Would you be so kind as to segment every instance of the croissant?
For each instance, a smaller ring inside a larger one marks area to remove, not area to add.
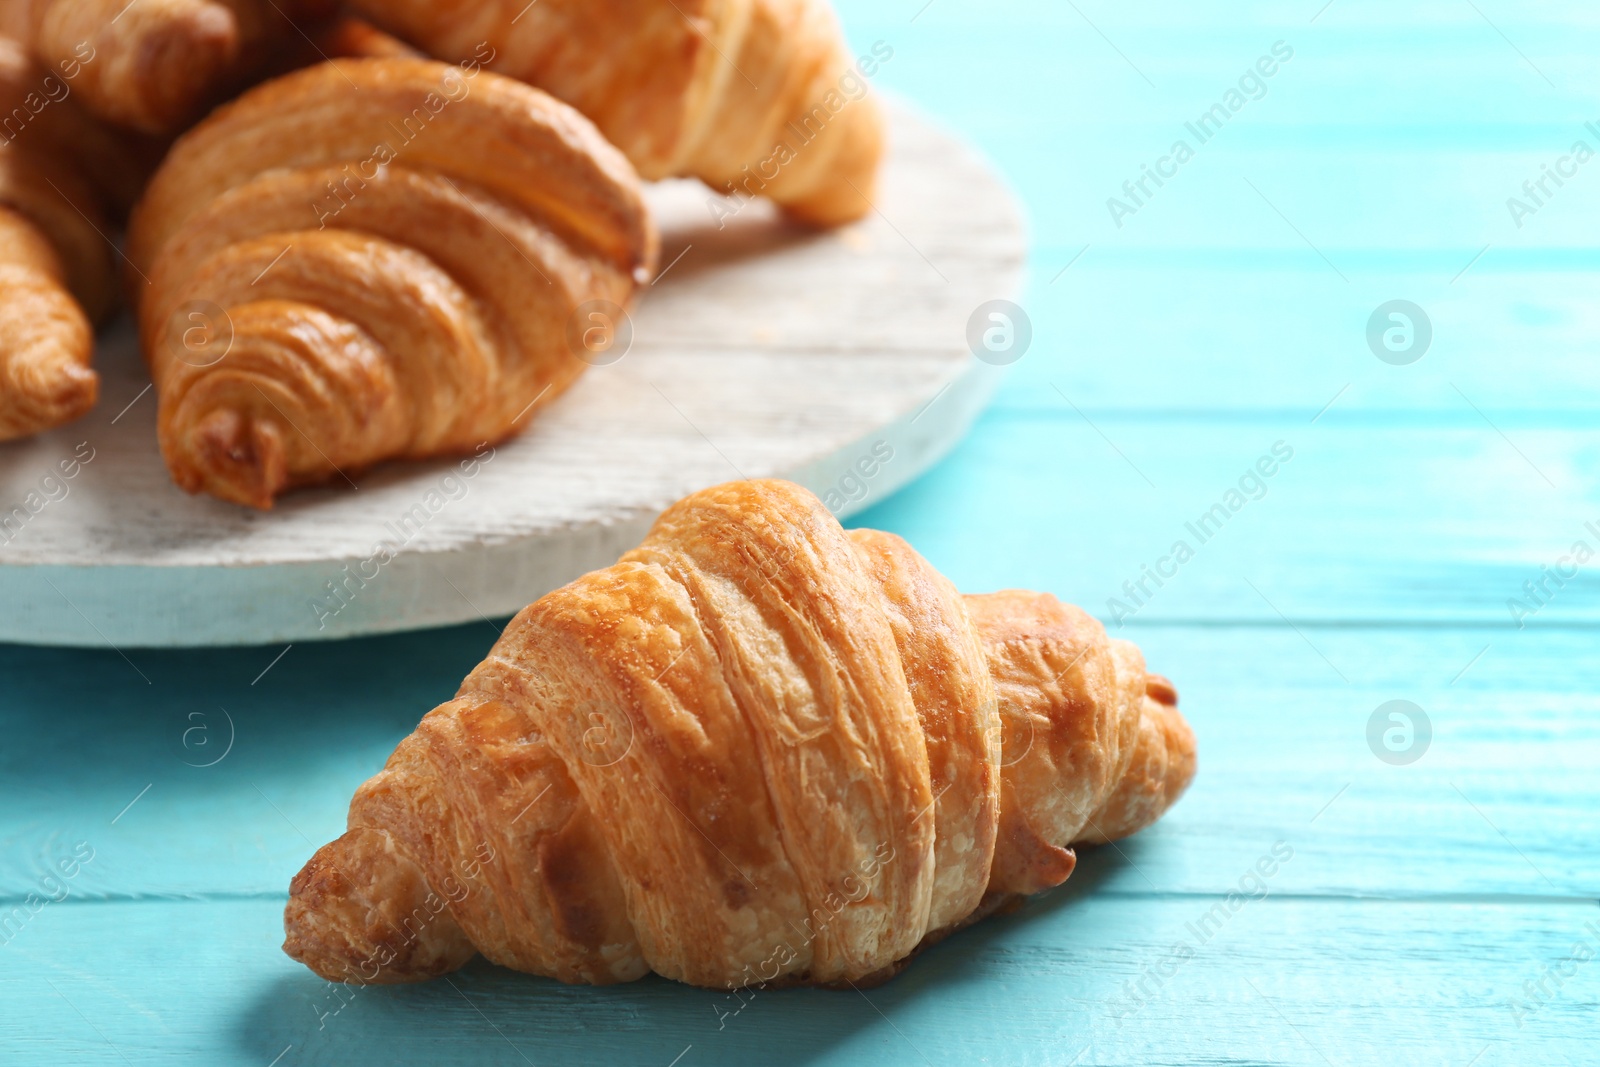
[[[437,57],[459,61],[476,57],[493,69],[545,89],[588,115],[648,179],[690,175],[740,199],[766,195],[802,222],[836,226],[870,211],[875,176],[883,149],[882,119],[826,0],[546,0],[533,5],[520,0],[353,0],[350,7]]]
[[[153,134],[171,134],[224,92],[248,79],[278,45],[300,39],[292,21],[321,17],[331,6],[329,0],[7,0],[6,31],[27,40],[40,61],[68,77],[90,111],[111,123]]]
[[[94,324],[112,308],[116,290],[109,230],[132,201],[147,170],[136,148],[79,110],[66,81],[36,65],[18,42],[0,37],[0,440],[28,435],[80,417],[95,404],[99,380],[90,366]]]
[[[715,989],[762,983],[858,984],[887,978],[922,945],[1006,904],[1061,883],[1074,869],[1073,842],[1106,842],[1150,824],[1183,792],[1195,770],[1194,739],[1167,680],[1146,672],[1139,649],[1049,595],[1015,591],[964,597],[899,537],[870,530],[844,531],[816,497],[787,481],[742,481],[699,492],[668,508],[639,548],[524,608],[452,700],[432,711],[353,798],[347,833],[321,848],[291,882],[284,950],[327,979],[377,984],[420,980],[462,967],[477,951],[500,965],[580,984],[628,981],[649,971]]]
[[[381,460],[461,452],[516,431],[531,411],[557,396],[588,364],[570,326],[618,313],[653,269],[658,241],[631,165],[577,112],[532,87],[490,73],[418,59],[379,58],[332,61],[265,83],[217,111],[177,143],[133,214],[128,244],[144,349],[157,390],[159,443],[173,479],[186,490],[266,509],[284,489],[350,475]]]
[[[345,15],[341,15],[315,27],[308,41],[307,49],[327,59],[343,57],[352,58],[424,58],[423,54],[404,42],[378,29],[366,21]],[[301,65],[310,65],[314,61],[307,58]]]

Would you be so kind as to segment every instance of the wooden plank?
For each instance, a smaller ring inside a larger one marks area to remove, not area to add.
[[[1066,373],[1078,402],[1096,406],[1218,410],[1296,408],[1312,414],[1348,383],[1342,408],[1468,410],[1451,382],[1486,409],[1588,414],[1600,384],[1587,370],[1595,257],[1587,223],[1600,207],[1600,185],[1587,166],[1519,228],[1506,202],[1581,138],[1600,150],[1587,86],[1600,74],[1600,30],[1581,12],[1435,1],[1389,11],[1341,1],[1312,23],[1300,4],[1263,4],[1222,12],[1207,6],[1086,4],[1040,12],[1027,2],[980,6],[940,1],[908,25],[898,3],[850,4],[855,39],[891,41],[897,52],[880,77],[972,137],[1013,181],[1028,209],[1035,243],[1027,306],[1038,340],[1003,399],[1026,403],[1021,388]],[[1379,303],[1399,297],[1419,302],[1437,326],[1434,347],[1420,363],[1401,369],[1380,364],[1365,347],[1365,323]],[[1220,134],[1202,145],[1184,128],[1279,39],[1296,52]],[[1105,205],[1182,137],[1197,155],[1119,228]],[[952,54],[1004,54],[981,78],[950,78]]]
[[[1600,190],[1587,171],[1518,231],[1504,199],[1590,120],[1600,20],[1564,5],[1521,11],[1503,0],[1251,5],[1153,4],[850,0],[840,5],[857,44],[884,39],[897,51],[876,82],[903,91],[985,148],[1027,204],[1036,244],[1027,296],[1036,343],[954,458],[859,521],[900,531],[966,588],[1047,587],[1111,620],[1107,602],[1279,438],[1297,455],[1122,628],[1175,680],[1201,739],[1201,777],[1166,820],[1116,849],[1088,850],[1065,890],[941,944],[889,987],[858,993],[760,993],[736,1016],[728,999],[655,980],[611,990],[571,989],[474,965],[450,984],[362,992],[335,1016],[332,991],[278,952],[284,883],[312,846],[338,831],[349,792],[488,647],[488,625],[316,647],[267,647],[182,654],[0,648],[0,900],[12,907],[79,840],[97,849],[64,902],[46,907],[0,950],[0,1058],[19,1062],[300,1063],[1007,1063],[1567,1064],[1590,1061],[1600,964],[1572,958],[1599,913],[1595,583],[1586,570],[1517,630],[1504,604],[1600,517],[1595,495],[1592,219]],[[1122,230],[1109,221],[1104,199],[1278,37],[1298,53],[1281,78]],[[1378,302],[1402,296],[1423,304],[1437,328],[1433,349],[1413,366],[1387,366],[1366,348],[1364,324]],[[1407,766],[1382,762],[1368,745],[1372,712],[1397,698],[1417,702],[1433,725],[1428,752]],[[1194,933],[1279,840],[1295,852],[1203,945]],[[227,728],[218,708],[234,716],[235,748],[208,769]]]
[[[1218,894],[1272,840],[1289,840],[1299,857],[1277,886],[1293,894],[1562,899],[1600,896],[1600,779],[1600,708],[1590,632],[1552,628],[1499,642],[1477,629],[1327,628],[1301,632],[1279,627],[1141,627],[1136,634],[1152,666],[1173,678],[1200,740],[1200,774],[1189,794],[1155,827],[1121,847],[1129,863],[1106,878],[1107,890]],[[281,648],[132,654],[148,685],[116,654],[0,646],[0,675],[8,679],[8,742],[0,758],[6,801],[0,848],[0,900],[17,902],[81,841],[96,851],[72,887],[77,896],[99,900],[279,895],[315,847],[341,833],[349,798],[426,711],[447,698],[496,636],[488,624],[334,645],[295,645],[254,684]],[[1368,745],[1368,721],[1390,700],[1414,701],[1431,720],[1431,746],[1409,766],[1384,763]]]
[[[1119,861],[1107,852],[1084,864],[1071,889],[964,932],[928,952],[892,985],[862,992],[762,991],[736,998],[655,979],[594,991],[475,964],[449,980],[408,987],[332,988],[281,954],[280,900],[65,903],[47,906],[2,952],[0,1046],[14,1062],[333,1065],[356,1063],[511,1064],[677,1063],[679,1067],[750,1063],[1104,1065],[1207,1062],[1318,1065],[1364,1062],[1564,1064],[1586,1062],[1600,987],[1600,963],[1572,961],[1574,945],[1600,946],[1595,904],[1418,903],[1295,898],[1273,886],[1221,918],[1226,897],[1109,893],[1100,879]]]
[[[1592,431],[1502,422],[1499,431],[1471,413],[1432,425],[1394,425],[1379,417],[1268,413],[1254,418],[1095,412],[1073,408],[1057,393],[1053,412],[995,412],[938,470],[854,521],[900,531],[964,590],[1014,586],[1051,590],[1114,625],[1120,600],[1136,623],[1196,620],[1336,624],[1444,621],[1476,624],[1508,639],[1525,628],[1593,621],[1597,604],[1593,575],[1569,558],[1567,582],[1549,581],[1532,601],[1523,582],[1546,583],[1542,567],[1558,565],[1580,539],[1600,557],[1600,505],[1587,490],[1596,462]],[[1228,497],[1264,457],[1276,473],[1246,484],[1247,496]],[[1145,567],[1162,568],[1169,576],[1129,595],[1122,583],[1140,581]],[[1295,451],[1289,462],[1276,462],[1271,449],[1278,443]],[[1234,510],[1190,529],[1217,504]],[[1194,555],[1179,566],[1173,546],[1181,540]],[[1532,612],[1515,618],[1507,602],[1515,597]]]
[[[984,417],[983,431],[934,472],[859,521],[901,531],[965,589],[1023,586],[1052,590],[1113,623],[1122,603],[1138,622],[1206,619],[1315,622],[1457,620],[1514,632],[1518,621],[1535,626],[1593,618],[1597,589],[1586,570],[1560,584],[1544,575],[1581,541],[1600,552],[1600,506],[1583,492],[1596,462],[1591,430],[1470,411],[1418,425],[1358,412],[1267,412],[1251,418],[1110,411],[1082,407],[1067,388],[1045,392],[1037,410],[1006,409]],[[417,625],[416,603],[438,612],[507,613],[543,592],[552,568],[579,570],[604,564],[637,542],[643,519],[607,527],[606,537],[567,544],[557,534],[539,574],[512,562],[450,555],[429,563],[449,598],[417,592],[423,578],[391,566],[353,600],[371,615],[393,609],[389,624]],[[1267,494],[1206,525],[1204,542],[1187,528],[1216,505],[1240,502],[1227,494],[1279,442],[1296,451],[1264,484]],[[1166,584],[1129,595],[1123,586],[1162,562],[1180,540],[1195,554]],[[90,594],[137,632],[140,609],[115,587],[93,587]],[[38,575],[34,603],[61,602]],[[310,579],[342,574],[308,564]],[[496,583],[501,589],[491,601],[475,591]],[[218,575],[219,581],[251,577],[240,569]],[[298,606],[310,621],[310,586]],[[184,624],[205,633],[203,614]],[[894,462],[882,466],[881,481],[890,481]],[[119,647],[143,642],[108,636]],[[1523,583],[1543,583],[1532,596]]]

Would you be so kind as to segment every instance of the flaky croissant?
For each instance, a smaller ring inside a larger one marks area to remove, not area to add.
[[[94,324],[113,307],[116,290],[111,235],[115,221],[132,201],[147,170],[135,148],[79,110],[67,81],[35,64],[17,41],[0,37],[0,440],[32,434],[82,416],[95,404],[99,380],[90,366]]]
[[[226,91],[243,84],[253,72],[269,64],[275,47],[300,39],[292,21],[322,17],[333,7],[328,0],[6,0],[6,30],[28,42],[39,61],[68,77],[90,111],[109,122],[151,134],[172,134]]]
[[[883,146],[882,118],[851,58],[828,0],[602,0],[352,0],[351,7],[437,57],[458,61],[476,56],[491,68],[545,89],[588,115],[648,179],[690,175],[736,197],[767,196],[802,221],[828,226],[852,220],[868,212]]]
[[[513,433],[587,366],[569,330],[582,306],[625,306],[653,266],[658,242],[631,166],[580,114],[536,89],[491,73],[424,60],[389,58],[331,61],[264,84],[219,110],[177,143],[133,215],[128,244],[144,349],[159,394],[159,442],[173,478],[183,488],[262,508],[285,489],[350,474],[382,460],[460,452]]]
[[[293,880],[285,918],[287,952],[327,979],[363,983],[415,981],[457,969],[477,952],[506,967],[595,985],[634,979],[648,971],[718,989],[764,982],[857,983],[886,978],[920,946],[1017,898],[1060,884],[1074,869],[1073,842],[1104,842],[1147,826],[1178,798],[1195,772],[1194,739],[1168,682],[1147,672],[1138,649],[1049,595],[1014,591],[964,598],[903,540],[884,532],[843,530],[817,498],[789,482],[754,480],[698,492],[668,509],[639,548],[539,600],[518,615],[452,701],[433,710],[353,798],[347,833],[319,850]]]

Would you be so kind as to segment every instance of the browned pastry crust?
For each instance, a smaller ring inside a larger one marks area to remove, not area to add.
[[[883,146],[882,118],[857,74],[828,0],[543,0],[531,6],[522,0],[353,0],[351,7],[438,57],[460,61],[476,56],[491,68],[538,86],[577,107],[629,156],[644,177],[695,176],[724,193],[768,196],[801,221],[833,226],[867,213]]]
[[[18,42],[0,37],[0,441],[31,434],[82,416],[97,400],[98,379],[90,367],[93,324],[113,307],[116,290],[109,231],[135,196],[146,170],[135,147],[79,110],[69,81],[34,64]]]
[[[567,343],[567,325],[578,306],[594,299],[625,306],[654,265],[657,241],[631,165],[577,112],[534,88],[478,69],[405,58],[334,60],[264,84],[219,110],[177,142],[133,216],[128,245],[145,352],[158,390],[160,445],[175,481],[184,488],[264,509],[285,489],[350,475],[381,460],[463,452],[526,427],[530,413],[555,398],[587,366]]]
[[[348,833],[320,849],[292,882],[284,950],[327,979],[372,983],[416,981],[460,967],[478,951],[498,964],[571,982],[611,983],[654,972],[707,987],[878,982],[892,976],[921,945],[1068,877],[1074,843],[1130,834],[1160,816],[1194,775],[1194,739],[1165,680],[1146,672],[1138,649],[1048,595],[1014,592],[962,597],[901,539],[877,531],[844,531],[813,495],[786,481],[744,481],[696,493],[667,510],[640,548],[536,602],[519,614],[453,700],[433,710],[352,800]]]
[[[244,85],[277,47],[300,37],[292,22],[322,17],[332,9],[331,0],[104,0],[7,0],[4,31],[27,41],[42,64],[64,72],[71,70],[73,85],[90,111],[108,122],[150,134],[173,134],[228,92]]]
[[[0,205],[0,441],[25,436],[78,418],[92,408],[98,393],[98,376],[89,367],[93,341],[92,330],[84,312],[67,288],[60,258],[40,229],[25,216]]]
[[[311,29],[308,50],[326,59],[345,57],[352,58],[424,58],[424,54],[397,38],[385,33],[366,21],[348,16],[339,16]],[[307,57],[305,66],[313,61]]]

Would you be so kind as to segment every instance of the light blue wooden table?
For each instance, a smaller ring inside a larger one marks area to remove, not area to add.
[[[1600,16],[1576,1],[1528,13],[1506,0],[1113,3],[1090,0],[850,0],[842,9],[854,42],[894,48],[879,77],[982,145],[1013,182],[1032,215],[1031,349],[968,442],[929,476],[857,520],[903,533],[966,590],[1035,586],[1088,606],[1176,681],[1202,747],[1199,779],[1170,816],[1121,847],[1087,851],[1066,888],[942,943],[894,983],[866,994],[794,991],[736,999],[651,979],[624,988],[573,989],[476,964],[447,983],[356,991],[327,986],[278,952],[286,885],[312,848],[340,832],[348,798],[428,707],[447,697],[495,636],[487,624],[344,644],[276,649],[128,654],[0,647],[0,909],[59,895],[5,932],[0,949],[0,1062],[20,1064],[817,1064],[1594,1064],[1600,948],[1600,611],[1594,569],[1563,561],[1579,540],[1600,551],[1600,312],[1596,312],[1600,160],[1577,163],[1574,141],[1599,150]],[[1368,343],[1368,319],[1392,299],[1420,306],[1433,336],[1419,361]],[[1203,543],[1187,529],[1280,442],[1292,452]],[[1245,77],[1237,108],[1199,137],[1187,128]],[[1409,701],[1426,716],[1429,738],[1382,713],[1388,701]],[[1130,600],[1147,564],[1172,575]],[[1274,849],[1288,856],[1267,879],[1250,875]],[[1168,176],[1130,198],[1145,163]],[[1569,172],[1530,197],[1547,166]],[[1162,561],[1182,539],[1194,557]]]

